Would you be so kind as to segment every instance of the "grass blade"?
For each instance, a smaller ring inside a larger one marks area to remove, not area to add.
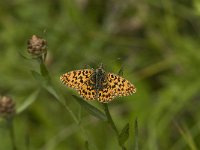
[[[25,110],[27,108],[36,100],[39,93],[39,90],[36,91],[29,96],[22,105],[18,108],[16,113],[19,114]]]
[[[119,136],[118,140],[120,145],[123,146],[124,146],[124,143],[128,140],[129,136],[129,123],[127,123],[124,127],[119,135]]]
[[[135,137],[134,146],[134,150],[139,150],[139,146],[138,141],[139,143],[138,136],[138,122],[136,117],[135,124]]]

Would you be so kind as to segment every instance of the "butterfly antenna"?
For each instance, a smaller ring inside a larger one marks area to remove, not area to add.
[[[100,63],[100,67],[99,68],[103,69],[103,63]]]

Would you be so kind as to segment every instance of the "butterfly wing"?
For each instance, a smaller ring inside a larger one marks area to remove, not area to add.
[[[81,96],[83,99],[88,100],[95,100],[96,98],[96,92],[92,86],[91,87],[90,80],[87,80],[81,87],[78,91],[78,92]]]
[[[68,72],[64,74],[60,77],[61,82],[65,85],[71,88],[78,90],[80,90],[86,81],[89,80],[91,75],[94,71],[91,69],[84,69],[82,70],[77,70]]]
[[[98,101],[103,103],[107,103],[111,101],[112,101],[115,96],[115,94],[113,90],[110,85],[107,85],[107,87],[103,89],[98,92]]]
[[[126,96],[131,95],[131,94],[136,92],[136,89],[134,85],[132,84],[127,80],[122,77],[115,74],[109,73],[107,75],[107,87],[98,92],[98,101],[105,103],[112,101],[116,96]]]
[[[136,92],[136,89],[134,85],[130,82],[122,77],[115,74],[109,73],[107,74],[108,78],[108,83],[110,87],[113,91],[115,96],[126,96],[131,95],[131,94]]]
[[[69,72],[66,73],[61,76],[60,79],[63,84],[71,88],[76,89],[81,96],[82,97],[86,100],[94,100],[96,99],[101,102],[106,103],[112,101],[114,97],[119,96],[126,96],[131,95],[131,94],[136,92],[136,89],[134,85],[132,84],[127,80],[115,74],[109,73],[106,75],[106,79],[105,83],[102,83],[102,85],[106,85],[105,88],[101,89],[94,89],[94,88],[91,83],[91,76],[94,72],[94,70],[90,69],[85,69],[81,70],[77,70]]]

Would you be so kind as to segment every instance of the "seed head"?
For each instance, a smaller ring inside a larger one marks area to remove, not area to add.
[[[34,34],[31,39],[29,39],[27,44],[28,44],[27,48],[28,54],[29,52],[32,56],[36,56],[37,57],[42,55],[46,53],[47,51],[47,43],[45,39],[40,38],[35,35]]]
[[[7,119],[13,117],[13,116],[15,113],[15,103],[10,97],[4,96],[2,97],[0,97],[0,117],[2,117]]]

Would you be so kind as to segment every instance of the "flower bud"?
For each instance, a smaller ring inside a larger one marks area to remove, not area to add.
[[[0,117],[2,117],[7,119],[12,117],[15,113],[15,103],[10,97],[4,96],[2,97],[0,97]]]
[[[31,39],[29,39],[27,44],[28,44],[27,48],[28,54],[29,52],[32,56],[36,56],[37,57],[42,55],[46,53],[47,51],[47,44],[46,40],[43,39],[38,37],[35,35],[33,35]]]

